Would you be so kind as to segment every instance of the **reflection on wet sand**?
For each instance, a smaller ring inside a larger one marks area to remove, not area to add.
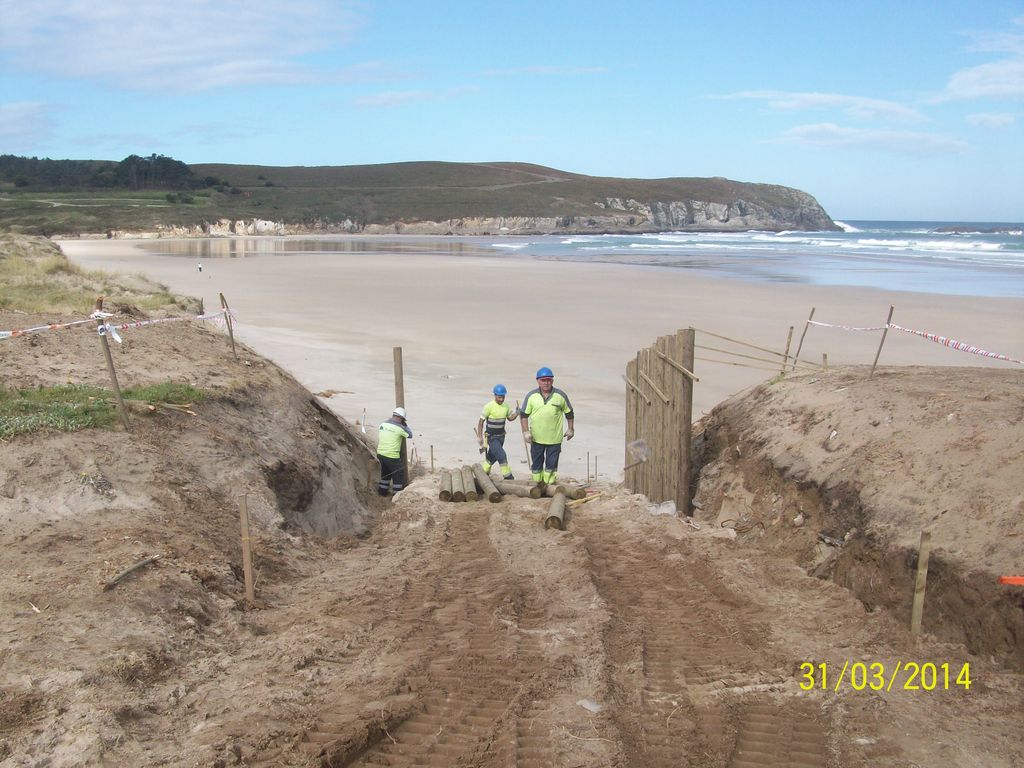
[[[495,251],[484,244],[463,239],[453,240],[443,238],[415,240],[349,237],[335,236],[321,239],[261,237],[215,238],[145,241],[138,244],[147,251],[162,255],[186,257],[192,259],[244,258],[304,253],[355,253],[426,254],[457,256],[476,256],[493,255]]]

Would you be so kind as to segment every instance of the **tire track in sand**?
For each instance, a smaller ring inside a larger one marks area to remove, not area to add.
[[[742,641],[753,629],[744,622],[745,614],[757,615],[755,608],[739,594],[724,594],[713,564],[680,545],[676,552],[652,541],[639,552],[611,524],[583,519],[578,524],[591,559],[595,584],[615,618],[604,640],[618,703],[616,723],[633,765],[655,768],[685,766],[728,766],[732,768],[784,765],[806,768],[827,766],[829,721],[815,702],[788,697],[772,697],[763,692],[768,685],[784,683],[788,676],[785,663]]]

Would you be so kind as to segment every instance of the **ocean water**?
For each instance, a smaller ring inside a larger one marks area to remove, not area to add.
[[[1024,231],[1021,226],[996,223],[957,224],[944,222],[855,221],[837,222],[842,232],[791,232],[697,233],[675,232],[639,235],[587,235],[492,239],[491,247],[534,258],[630,264],[683,269],[749,281],[859,286],[894,290],[959,295],[1024,297]],[[957,232],[942,231],[955,225]]]
[[[1024,297],[1024,226],[995,223],[958,224],[945,222],[851,221],[838,222],[841,232],[789,232],[697,233],[675,232],[635,235],[566,235],[477,237],[380,236],[250,237],[144,242],[146,250],[196,259],[241,258],[302,253],[393,253],[583,261],[675,269],[688,269],[709,275],[756,282],[854,286],[953,295],[1005,297]],[[956,225],[956,233],[942,230]]]

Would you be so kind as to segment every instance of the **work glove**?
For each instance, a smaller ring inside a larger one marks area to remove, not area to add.
[[[565,437],[567,441],[572,439],[574,436],[574,429],[572,428],[568,428],[565,434]]]
[[[481,442],[479,445],[479,453],[483,454],[484,453],[486,452],[486,448],[485,444]]]
[[[524,439],[527,444],[529,444],[533,442],[532,434],[528,433],[524,433]]]

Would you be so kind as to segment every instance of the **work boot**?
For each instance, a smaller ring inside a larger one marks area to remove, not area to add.
[[[515,480],[514,475],[510,472],[507,474],[503,475],[503,480]]]

